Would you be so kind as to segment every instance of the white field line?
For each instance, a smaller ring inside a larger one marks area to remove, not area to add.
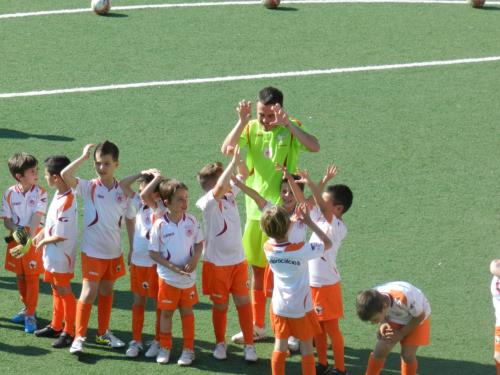
[[[368,4],[389,3],[412,4],[442,4],[463,5],[468,2],[461,0],[372,0],[288,0],[282,2],[283,5],[292,4],[349,4],[364,3]],[[226,1],[208,2],[186,3],[153,4],[122,6],[113,6],[111,9],[115,11],[128,10],[161,9],[162,8],[186,8],[199,7],[222,6],[247,5],[258,5],[262,3],[257,0],[248,0],[246,1]],[[0,19],[21,18],[26,17],[69,14],[92,12],[90,8],[76,8],[74,9],[66,9],[28,12],[4,14],[0,14]],[[488,1],[487,5],[500,5],[500,1]]]
[[[429,67],[494,62],[500,61],[500,56],[489,56],[491,57],[468,58],[462,59],[419,62],[396,64],[363,66],[314,70],[283,72],[216,77],[200,78],[178,80],[158,81],[108,85],[47,90],[5,93],[0,93],[0,99],[16,98],[21,97],[43,96],[63,94],[105,91],[124,89],[167,86],[191,85],[200,84],[263,79],[271,79],[289,77],[299,77],[364,72]]]

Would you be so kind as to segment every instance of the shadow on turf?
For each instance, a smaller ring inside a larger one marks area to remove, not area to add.
[[[33,134],[20,131],[11,129],[4,128],[0,128],[0,138],[19,139],[37,138],[38,139],[54,141],[62,141],[66,142],[75,140],[71,137],[55,135],[39,134]]]
[[[277,11],[298,11],[298,9],[293,7],[290,7],[282,6],[275,9]]]
[[[119,13],[109,13],[105,15],[104,16],[104,17],[117,18],[125,18],[129,16],[127,14]]]
[[[490,11],[500,11],[500,7],[491,5],[486,5],[479,9]]]

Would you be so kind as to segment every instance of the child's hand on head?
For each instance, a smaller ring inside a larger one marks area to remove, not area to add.
[[[87,144],[83,149],[82,156],[85,160],[89,159],[91,150],[94,146],[94,144]]]

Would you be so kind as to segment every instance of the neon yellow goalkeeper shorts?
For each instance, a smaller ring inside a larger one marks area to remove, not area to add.
[[[249,265],[258,267],[265,268],[267,264],[267,262],[263,248],[264,243],[266,242],[268,238],[262,231],[260,227],[260,220],[249,220],[247,219],[242,240],[244,248],[247,261]]]

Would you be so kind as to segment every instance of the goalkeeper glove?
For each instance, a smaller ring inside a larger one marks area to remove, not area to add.
[[[14,232],[13,231],[12,235],[14,239],[18,244],[25,245],[28,241],[30,239],[30,235],[28,231],[22,226],[18,226]]]
[[[18,258],[20,258],[26,254],[30,249],[32,242],[32,240],[29,236],[27,242],[23,245],[24,244],[20,244],[11,249],[10,248],[10,253],[13,257]]]

